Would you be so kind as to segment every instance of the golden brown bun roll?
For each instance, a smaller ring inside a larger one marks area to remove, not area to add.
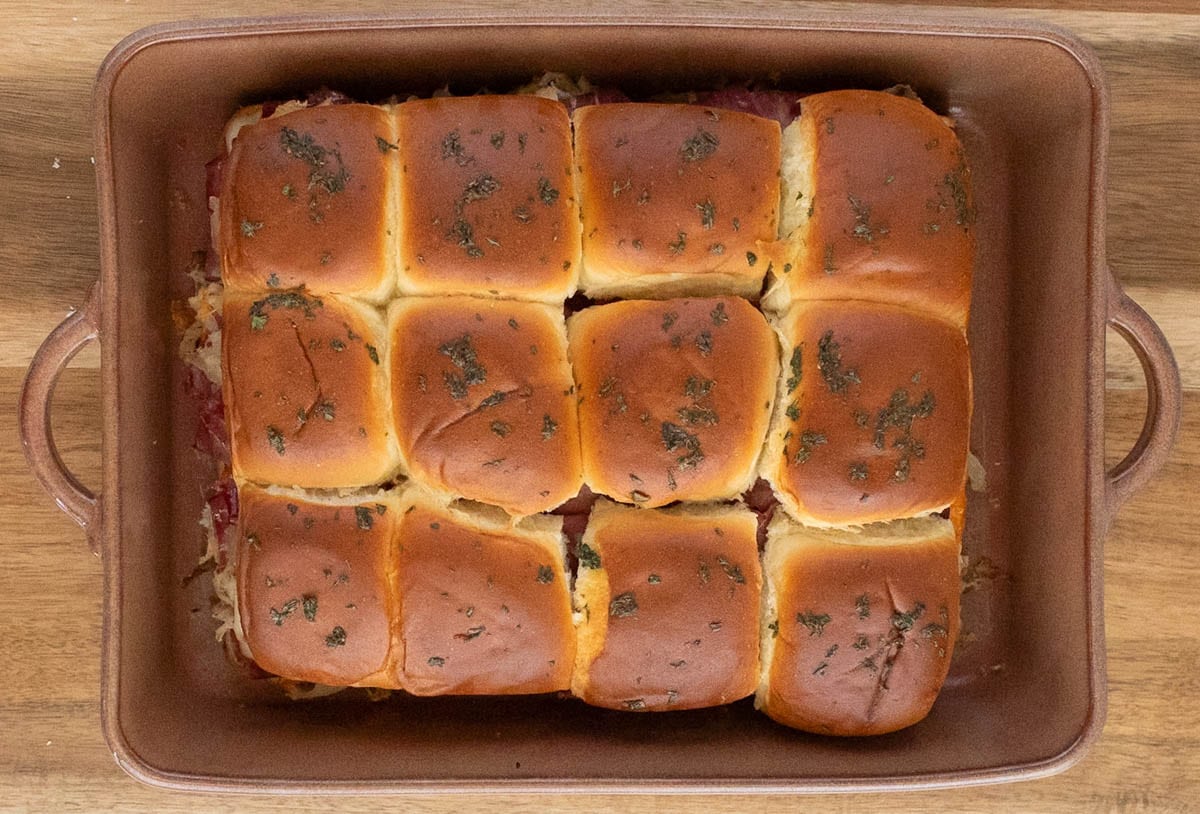
[[[534,96],[475,96],[409,101],[397,107],[398,144],[401,164],[399,289],[402,294],[488,294],[545,301],[561,301],[575,292],[579,263],[579,215],[571,168],[572,141],[569,117],[563,104]]]
[[[394,228],[394,187],[397,171],[392,120],[386,109],[368,105],[344,104],[295,109],[239,128],[224,167],[218,206],[217,244],[221,255],[223,281],[230,289],[259,291],[304,286],[316,294],[352,295],[377,302],[387,299],[394,287],[394,252],[388,232]]]
[[[869,299],[925,308],[964,328],[968,318],[974,249],[974,204],[969,171],[957,136],[940,117],[914,99],[877,91],[837,91],[804,97],[801,116],[784,132],[781,233],[792,245],[793,259],[775,268],[776,282],[763,300],[766,307],[781,312],[795,299]]]
[[[518,516],[549,510],[575,495],[582,484],[576,406],[561,308],[534,303],[458,297],[400,299],[390,307],[390,323],[393,400],[399,443],[409,475],[426,487],[458,497],[494,504]]]
[[[776,122],[748,114],[689,105],[632,103],[586,106],[575,111],[575,151],[583,221],[584,266],[581,278],[582,291],[594,298],[700,296],[727,293],[756,297],[775,249],[779,203],[780,129]]]
[[[763,315],[740,297],[691,300],[625,301],[587,308],[571,317],[568,327],[573,366],[579,391],[584,477],[593,491],[652,508],[676,501],[733,498],[751,485],[770,416],[778,370],[778,343]]]
[[[399,530],[399,628],[406,647],[402,681],[407,690],[417,695],[545,693],[569,688],[575,648],[561,518],[543,515],[532,517],[513,527],[501,512],[447,507],[415,490],[409,491]]]
[[[311,497],[299,492],[267,490],[246,483],[240,485],[236,559],[238,613],[241,634],[255,662],[264,670],[287,679],[333,685],[356,685],[397,688],[390,663],[401,659],[399,642],[392,644],[391,621],[396,611],[390,590],[394,579],[393,542],[400,511],[396,495],[384,492],[340,498]]]
[[[947,674],[959,626],[959,551],[952,525],[939,516],[869,526],[856,531],[805,529],[778,513],[770,526],[764,565],[767,595],[763,625],[763,679],[756,696],[756,705],[779,723],[814,733],[845,736],[885,734],[913,724],[927,715]]]
[[[388,390],[385,379],[386,343],[384,322],[374,310],[351,300],[308,295],[302,289],[254,294],[226,290],[224,302],[223,353],[223,393],[231,442],[233,473],[240,479],[291,486],[322,488],[351,488],[383,482],[395,473],[399,460],[391,427]]]
[[[798,521],[814,526],[848,526],[942,511],[961,494],[965,481],[971,397],[971,383],[967,346],[962,332],[949,323],[915,311],[882,304],[851,301],[798,302],[778,323],[783,349],[777,406],[760,469],[786,510]]]
[[[579,639],[572,692],[589,704],[620,710],[678,710],[714,706],[738,700],[755,691],[759,659],[759,622],[761,578],[756,541],[757,516],[742,505],[685,506],[655,510],[621,506],[602,499],[596,503],[581,545],[574,600]]]

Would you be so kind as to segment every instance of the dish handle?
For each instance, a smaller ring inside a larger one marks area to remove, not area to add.
[[[1158,325],[1137,303],[1128,296],[1110,272],[1109,311],[1106,323],[1116,330],[1135,352],[1143,370],[1147,388],[1147,415],[1138,439],[1123,459],[1106,474],[1106,489],[1105,500],[1108,524],[1112,522],[1122,505],[1166,464],[1181,423],[1182,393],[1180,373],[1170,346]]]
[[[78,481],[62,461],[53,438],[50,414],[53,393],[59,377],[69,362],[83,347],[99,338],[99,283],[93,285],[82,308],[71,312],[46,338],[34,356],[23,384],[18,407],[20,437],[25,454],[35,476],[61,509],[84,529],[91,552],[98,555],[98,524],[100,505],[98,497]]]

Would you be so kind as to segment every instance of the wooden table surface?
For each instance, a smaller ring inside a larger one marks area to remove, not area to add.
[[[1158,321],[1178,355],[1185,389],[1183,429],[1167,469],[1125,507],[1106,541],[1105,603],[1110,691],[1108,722],[1101,738],[1080,764],[1057,777],[1014,785],[885,796],[840,796],[797,800],[777,797],[471,797],[337,800],[344,811],[415,809],[432,812],[543,809],[718,812],[794,810],[799,806],[828,810],[993,811],[1200,811],[1200,627],[1193,604],[1200,589],[1200,191],[1200,4],[1193,0],[1019,0],[1022,10],[976,0],[1002,16],[1050,21],[1072,29],[1096,49],[1110,79],[1113,108],[1108,241],[1109,263],[1128,292]],[[89,109],[93,73],[112,44],[143,25],[171,19],[289,12],[287,2],[42,2],[1,0],[0,50],[0,515],[2,571],[0,602],[5,657],[0,667],[0,810],[249,811],[331,807],[331,801],[179,795],[142,786],[120,772],[102,739],[99,718],[101,566],[87,551],[82,535],[29,475],[18,441],[15,414],[22,377],[39,342],[83,297],[98,274],[98,234]],[[58,384],[53,427],[64,458],[86,484],[99,483],[99,358],[94,346],[80,354]],[[1107,450],[1111,465],[1130,448],[1141,426],[1146,399],[1135,357],[1110,330],[1107,384]],[[323,2],[318,10],[402,10],[403,3]],[[497,6],[466,0],[455,8]],[[596,11],[609,4],[589,2],[579,8]]]

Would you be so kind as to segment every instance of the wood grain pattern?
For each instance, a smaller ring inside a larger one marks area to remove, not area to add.
[[[7,567],[0,596],[6,658],[0,673],[0,810],[267,811],[330,807],[305,800],[175,795],[140,786],[118,769],[101,738],[98,706],[101,567],[87,552],[81,532],[57,509],[28,473],[17,439],[14,410],[25,368],[41,340],[83,296],[98,273],[98,242],[90,128],[91,79],[105,52],[125,34],[150,23],[179,18],[291,12],[287,2],[72,2],[48,4],[8,0],[0,36],[0,265],[0,524]],[[805,802],[832,811],[903,809],[920,812],[1015,811],[1200,811],[1200,631],[1192,604],[1200,571],[1200,334],[1200,242],[1195,237],[1200,188],[1200,8],[1189,0],[1013,0],[1035,8],[1001,9],[997,2],[977,0],[963,4],[994,9],[998,15],[1036,18],[1069,27],[1096,48],[1110,80],[1113,103],[1108,255],[1115,275],[1160,324],[1178,355],[1186,391],[1182,435],[1165,472],[1125,507],[1106,541],[1105,566],[1110,692],[1108,723],[1101,739],[1081,764],[1058,777],[1017,785],[903,795],[836,796]],[[79,356],[58,387],[54,407],[56,437],[68,463],[85,484],[99,482],[98,355],[93,347]],[[665,802],[645,797],[582,796],[537,798],[468,796],[397,801],[349,798],[338,807],[353,813],[405,806],[428,812],[532,810],[659,812]],[[1135,356],[1110,331],[1106,430],[1108,461],[1114,464],[1134,442],[1146,407]],[[666,801],[673,810],[714,812],[796,810],[794,799],[685,796]],[[323,2],[320,11],[403,11],[393,3]],[[456,8],[518,8],[519,3],[469,0]],[[660,0],[645,7],[669,14],[673,4]],[[594,13],[605,4],[580,2],[578,8]],[[779,3],[800,15],[811,5]]]

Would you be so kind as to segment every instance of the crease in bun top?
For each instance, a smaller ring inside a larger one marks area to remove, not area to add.
[[[762,676],[755,705],[781,723],[814,733],[845,736],[883,734],[914,724],[928,714],[947,675],[960,624],[959,548],[951,522],[935,516],[867,526],[853,531],[806,528],[778,513],[770,525],[763,565],[766,588],[762,634]]]
[[[681,710],[720,705],[751,695],[758,680],[761,573],[758,560],[756,515],[741,504],[682,505],[668,509],[642,509],[600,500],[596,503],[578,551],[579,567],[574,600],[579,640],[572,692],[589,704],[627,711]]]
[[[959,138],[945,120],[914,98],[893,92],[849,90],[810,95],[801,100],[801,115],[784,130],[782,153],[782,204],[780,232],[788,247],[788,261],[777,265],[762,304],[771,311],[782,312],[795,300],[830,299],[865,299],[902,304],[934,313],[965,329],[969,310],[975,243],[975,208],[970,175]]]
[[[582,291],[594,298],[629,297],[657,298],[725,294],[757,297],[776,250],[779,191],[780,127],[775,121],[740,112],[685,104],[616,103],[583,107],[575,111],[575,157],[583,220],[583,250]]]
[[[399,190],[399,289],[402,294],[475,294],[560,302],[575,292],[580,263],[580,223],[572,169],[572,132],[565,105],[555,101],[528,95],[453,97],[410,101],[396,107],[398,156],[401,163]]]
[[[237,479],[309,488],[354,488],[387,482],[398,470],[399,456],[392,426],[386,372],[386,326],[376,310],[354,300],[310,295],[302,289],[252,293],[228,290],[224,294],[222,344],[226,420],[230,435],[233,473]]]
[[[224,160],[217,195],[213,198],[215,243],[220,253],[222,277],[228,287],[246,290],[305,287],[315,294],[342,294],[381,303],[393,292],[395,281],[394,225],[396,218],[394,195],[397,166],[393,118],[388,107],[359,104],[323,104],[310,107],[293,103],[278,107],[264,118],[261,107],[240,112],[228,130],[229,151]]]
[[[960,329],[935,317],[897,306],[857,301],[798,301],[777,323],[783,349],[777,406],[760,468],[784,508],[796,519],[813,527],[850,526],[943,511],[962,494],[965,484],[971,404],[971,380],[966,340]]]
[[[393,303],[389,313],[392,403],[399,446],[408,476],[429,489],[502,507],[516,516],[551,510],[576,494],[582,485],[575,389],[567,356],[566,332],[561,307],[526,302],[465,297],[403,298]]]
[[[413,488],[406,493],[398,530],[398,559],[399,633],[405,644],[402,685],[417,695],[546,693],[569,689],[575,649],[575,633],[571,616],[570,593],[561,517],[540,514],[515,523],[497,509],[462,503],[449,504]]]
[[[779,365],[777,339],[761,313],[740,297],[623,301],[588,308],[572,316],[568,325],[572,363],[578,389],[584,478],[593,491],[648,508],[679,501],[700,501],[733,498],[750,487],[770,417]]]

